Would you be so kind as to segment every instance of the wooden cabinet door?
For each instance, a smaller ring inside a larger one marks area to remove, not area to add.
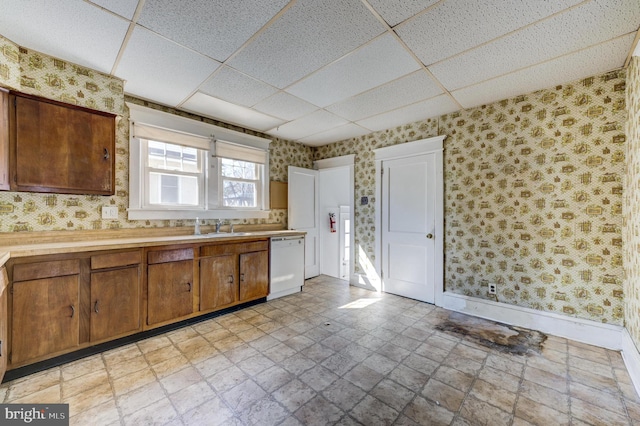
[[[0,270],[0,383],[1,383],[7,368],[8,361],[7,340],[8,331],[7,329],[8,323],[7,312],[8,306],[7,302],[8,286],[8,281],[6,269],[7,268],[3,267]]]
[[[160,263],[148,265],[148,302],[147,323],[151,325],[178,318],[191,314],[193,311],[193,260],[183,260],[183,261]]]
[[[240,300],[243,301],[256,299],[267,296],[269,291],[268,251],[258,251],[256,252],[244,253],[240,254]]]
[[[200,259],[200,310],[208,310],[232,304],[236,302],[238,295],[238,277],[237,255],[233,254]]]
[[[71,275],[18,282],[14,282],[12,294],[11,363],[16,364],[41,357],[45,355],[73,348],[79,345],[79,275]]]
[[[114,194],[115,154],[115,115],[104,113],[27,95],[11,95],[14,100],[12,113],[11,140],[12,151],[11,172],[13,180],[11,186],[13,190],[24,191],[110,195]]]
[[[91,299],[90,337],[91,341],[95,341],[139,330],[140,326],[140,300],[139,265],[126,268],[106,271],[92,272],[90,285]]]

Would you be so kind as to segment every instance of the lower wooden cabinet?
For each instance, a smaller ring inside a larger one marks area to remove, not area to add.
[[[260,298],[265,297],[269,294],[269,272],[268,268],[269,260],[268,250],[262,250],[240,254],[240,280],[239,285],[240,297],[240,301],[248,301]]]
[[[268,240],[242,243],[222,243],[200,247],[200,310],[205,311],[233,305],[266,297],[269,292],[269,265]]]
[[[139,266],[132,266],[126,268],[108,271],[92,272],[91,277],[91,304],[90,335],[91,341],[96,341],[138,330],[140,329],[140,317]]]
[[[200,310],[206,311],[234,304],[238,298],[238,272],[236,255],[232,254],[216,256],[200,260]]]
[[[148,292],[147,309],[147,324],[152,325],[187,316],[193,313],[194,281],[194,274],[193,248],[148,252],[147,283]]]
[[[221,309],[266,297],[269,291],[269,264],[268,239],[245,241],[142,248],[28,257],[8,260],[7,268],[0,268],[0,381],[6,368],[16,368],[97,344]]]
[[[93,342],[132,333],[141,329],[140,317],[141,295],[140,265],[141,261],[140,250],[124,252],[98,254],[91,257],[90,298],[90,340]]]
[[[76,348],[79,343],[79,320],[80,316],[79,299],[80,275],[76,274],[64,276],[49,277],[12,283],[12,309],[11,346],[11,364],[18,364],[37,359],[46,355]],[[40,267],[46,268],[46,263]]]

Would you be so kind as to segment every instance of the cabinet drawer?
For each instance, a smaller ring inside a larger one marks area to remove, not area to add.
[[[108,253],[91,256],[91,269],[103,269],[116,267],[133,265],[141,263],[141,256],[140,251],[128,251],[130,252],[112,253]]]
[[[158,251],[154,251],[148,252],[148,264],[153,264],[171,262],[179,261],[184,260],[190,260],[194,259],[194,250],[191,248],[187,248],[183,249],[178,249]]]
[[[79,259],[67,259],[69,260],[52,261],[14,265],[13,270],[13,281],[23,281],[79,274],[80,272],[80,263]]]
[[[200,248],[200,256],[212,256],[230,254],[235,254],[259,251],[268,250],[268,241],[256,241],[240,243],[233,243],[204,246]]]

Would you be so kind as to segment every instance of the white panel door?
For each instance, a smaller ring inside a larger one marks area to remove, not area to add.
[[[314,170],[289,166],[288,171],[288,225],[289,229],[303,231],[307,233],[305,237],[305,279],[319,275],[319,250],[318,217],[319,213],[318,192],[318,171]]]
[[[434,304],[435,292],[435,262],[434,258],[435,238],[442,238],[435,235],[436,189],[436,179],[435,154],[425,154],[411,157],[382,161],[382,249],[383,291]]]

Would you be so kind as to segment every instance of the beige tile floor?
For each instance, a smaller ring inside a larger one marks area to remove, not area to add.
[[[327,425],[432,425],[442,424],[467,425],[623,425],[640,424],[640,402],[619,353],[550,336],[541,355],[511,356],[435,330],[433,326],[450,313],[440,308],[389,294],[381,295],[353,287],[344,282],[323,276],[307,281],[304,292],[248,308],[36,374],[0,385],[0,402],[70,403],[71,425]]]

